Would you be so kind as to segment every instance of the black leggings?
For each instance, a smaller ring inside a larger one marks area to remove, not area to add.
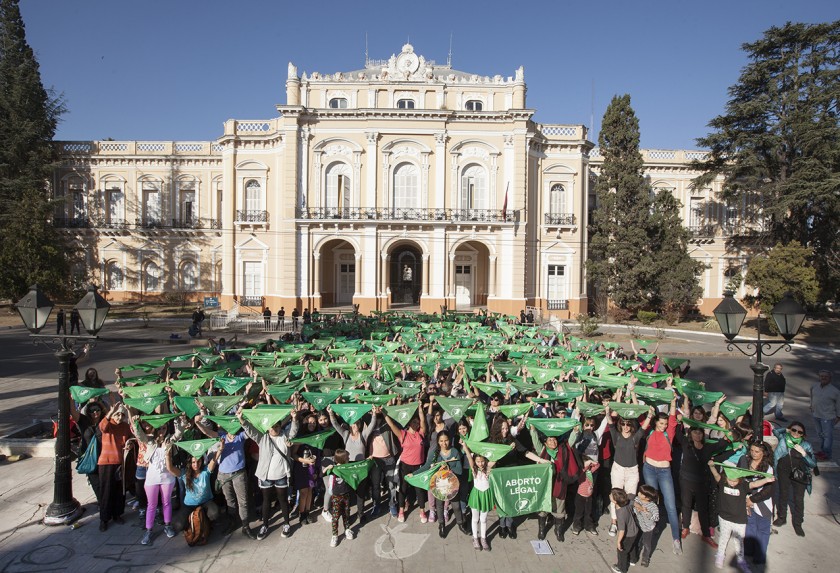
[[[695,481],[680,479],[680,485],[681,495],[682,529],[689,529],[692,515],[692,509],[695,508],[698,513],[702,535],[709,536],[710,530],[709,494],[705,481]]]
[[[405,476],[416,471],[422,465],[411,465],[400,462],[400,488],[398,498],[399,507],[402,509],[413,490],[418,508],[424,510],[428,492],[426,490],[412,486],[405,481]]]
[[[289,524],[288,487],[274,487],[272,488],[260,488],[262,495],[262,520],[264,525],[268,525],[272,516],[271,511],[272,498],[276,496],[280,506],[283,519],[285,524]]]

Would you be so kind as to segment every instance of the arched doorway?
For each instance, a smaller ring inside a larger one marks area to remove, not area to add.
[[[315,264],[319,264],[319,272],[316,276],[318,283],[315,287],[321,296],[321,306],[325,308],[334,307],[350,306],[353,302],[357,284],[356,277],[359,271],[356,267],[355,250],[354,246],[346,240],[334,239],[323,244],[319,249],[320,259],[316,258]]]
[[[451,291],[454,295],[455,301],[455,309],[460,310],[467,310],[479,306],[486,306],[488,297],[490,281],[490,267],[489,262],[490,252],[487,246],[477,241],[467,241],[457,246],[451,272],[452,287]]]
[[[417,306],[420,302],[421,288],[423,279],[422,274],[423,268],[421,251],[414,244],[404,243],[394,247],[390,253],[389,284],[391,295],[391,307]]]

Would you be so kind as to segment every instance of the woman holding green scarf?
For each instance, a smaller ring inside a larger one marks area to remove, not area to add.
[[[779,443],[774,453],[774,467],[779,493],[778,503],[776,507],[777,518],[772,524],[778,528],[786,523],[788,504],[792,493],[793,502],[791,508],[793,527],[797,535],[801,537],[806,536],[802,527],[804,516],[804,496],[806,491],[810,494],[812,489],[811,480],[812,469],[816,467],[817,463],[811,444],[805,440],[805,427],[801,422],[792,421],[786,430],[780,429],[774,429],[774,435],[779,439]]]

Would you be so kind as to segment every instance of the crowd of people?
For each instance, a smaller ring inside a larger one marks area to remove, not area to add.
[[[157,524],[168,538],[183,530],[188,543],[203,543],[213,525],[261,541],[276,531],[284,539],[321,518],[331,525],[330,546],[352,539],[366,522],[387,513],[400,522],[436,523],[442,539],[455,527],[471,539],[475,551],[491,551],[490,531],[500,540],[517,540],[517,523],[535,517],[540,538],[606,534],[615,538],[616,562],[612,570],[626,573],[630,565],[650,566],[656,531],[667,531],[675,555],[693,530],[714,552],[715,565],[722,567],[730,545],[741,570],[766,562],[771,526],[785,526],[789,510],[794,533],[804,537],[804,498],[817,467],[817,457],[806,437],[804,423],[794,420],[753,435],[749,403],[735,403],[702,382],[688,378],[690,361],[658,355],[656,342],[640,340],[624,345],[582,339],[495,316],[406,316],[387,314],[335,324],[310,326],[292,339],[244,346],[222,339],[192,353],[116,369],[116,391],[109,391],[93,367],[71,390],[75,406],[72,414],[80,429],[79,470],[86,473],[99,505],[100,529],[124,522],[127,493],[144,523],[143,545],[153,544]],[[552,481],[544,486],[551,501],[529,516],[510,511],[493,486],[493,472],[533,464],[551,464]],[[840,418],[840,402],[834,400],[831,413],[823,400],[815,406],[821,416]],[[824,384],[816,390],[818,398],[831,392]],[[487,522],[495,508],[499,526]]]

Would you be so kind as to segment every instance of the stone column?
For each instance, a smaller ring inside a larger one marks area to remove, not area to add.
[[[497,288],[496,278],[497,272],[497,256],[489,256],[488,287],[488,294],[491,298],[496,296]]]
[[[360,296],[362,293],[362,277],[361,254],[357,253],[356,252],[355,257],[354,292],[354,296]]]
[[[313,298],[320,297],[320,274],[321,270],[320,263],[320,253],[314,254],[313,279]]]
[[[430,267],[429,263],[430,257],[427,253],[422,256],[422,290],[421,295],[426,298],[429,294],[429,286],[430,276],[429,278]]]
[[[450,253],[449,258],[449,268],[448,281],[449,287],[448,298],[455,298],[455,255]]]

